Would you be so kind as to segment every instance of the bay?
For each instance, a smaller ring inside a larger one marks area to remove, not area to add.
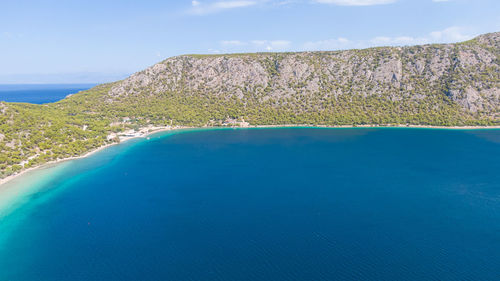
[[[23,195],[14,196],[0,220],[0,280],[497,280],[500,275],[500,136],[500,130],[460,130],[381,128],[337,129],[315,128],[278,128],[274,129],[238,129],[188,130],[156,134],[148,139],[138,139],[108,148],[89,157],[38,170],[18,178],[6,189],[24,188]]]
[[[97,85],[94,84],[5,84],[0,86],[0,101],[11,102],[20,102],[40,104],[56,102],[63,99],[70,94],[74,94],[80,91],[87,90]]]

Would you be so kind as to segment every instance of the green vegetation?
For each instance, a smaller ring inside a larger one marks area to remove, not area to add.
[[[298,124],[303,125],[432,125],[437,126],[500,125],[500,111],[497,93],[500,88],[499,43],[485,46],[484,40],[475,39],[455,46],[436,45],[396,48],[379,48],[341,52],[236,54],[211,56],[195,55],[172,58],[161,63],[166,69],[155,72],[154,68],[141,72],[147,79],[132,77],[126,80],[100,86],[71,96],[57,103],[42,105],[19,103],[0,103],[0,178],[50,161],[80,155],[109,143],[117,142],[110,134],[152,126],[224,126],[227,119],[244,120],[252,125]],[[229,64],[238,64],[239,71],[253,67],[250,75],[243,74],[236,76],[229,68]],[[235,85],[225,80],[215,81],[223,75],[233,75],[231,79],[242,80]],[[221,68],[213,70],[213,60],[221,58],[225,61],[215,64]],[[199,71],[192,66],[195,61],[206,67]],[[488,64],[481,56],[494,58]],[[207,73],[216,73],[209,77],[200,77]],[[471,90],[479,96],[471,99]],[[287,71],[293,69],[293,74]]]

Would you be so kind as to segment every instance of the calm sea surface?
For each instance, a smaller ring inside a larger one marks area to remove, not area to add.
[[[96,85],[94,84],[21,84],[17,85],[0,85],[0,101],[13,102],[22,102],[39,104],[55,102],[65,98],[68,94],[74,94],[80,91],[88,89]]]
[[[89,157],[31,173],[12,185],[29,185],[30,190],[0,218],[0,280],[409,280],[500,280],[500,130],[368,129],[330,129],[283,128],[277,129],[199,130],[162,134],[112,147]]]

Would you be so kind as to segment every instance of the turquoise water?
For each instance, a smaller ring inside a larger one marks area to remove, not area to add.
[[[136,140],[104,150],[89,157],[31,173],[3,188],[23,188],[23,196],[8,199],[10,205],[0,212],[0,280],[500,280],[500,130],[366,129],[330,129],[282,128],[278,129],[198,130],[155,135],[150,139]]]
[[[13,102],[22,102],[38,104],[50,103],[58,101],[65,98],[68,95],[77,93],[77,92],[89,89],[95,86],[97,84],[7,84],[5,85],[0,85],[0,101]]]

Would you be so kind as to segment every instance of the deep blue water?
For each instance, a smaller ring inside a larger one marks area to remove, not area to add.
[[[0,101],[13,102],[22,102],[39,104],[55,102],[65,98],[68,94],[74,94],[80,91],[92,88],[96,84],[12,84],[10,85],[0,85]]]
[[[364,129],[289,129],[266,129],[210,130],[158,135],[148,140],[137,140],[113,147],[85,159],[69,162],[53,174],[52,179],[15,210],[0,221],[0,280],[500,280],[500,130]]]

